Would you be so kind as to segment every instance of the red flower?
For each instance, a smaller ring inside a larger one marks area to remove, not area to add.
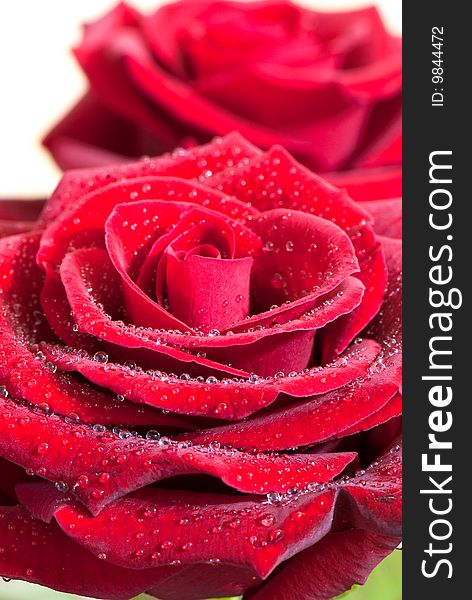
[[[310,168],[320,171],[336,171],[342,169],[369,169],[375,179],[397,178],[401,155],[401,41],[387,32],[375,7],[336,13],[315,12],[283,0],[246,3],[208,0],[185,0],[166,5],[149,15],[143,15],[122,3],[101,19],[87,26],[83,41],[74,52],[89,81],[90,89],[84,98],[47,137],[46,144],[63,168],[105,165],[116,160],[118,155],[138,156],[170,150],[179,145],[186,147],[237,130],[253,143],[265,149],[278,142]]]
[[[0,200],[0,201],[0,237],[22,232],[27,231],[32,229],[44,205],[44,200]]]
[[[32,230],[0,240],[0,574],[76,593],[105,598],[130,598],[143,590],[164,600],[189,600],[245,593],[245,600],[328,599],[367,577],[371,569],[400,542],[401,490],[399,446],[401,306],[400,241],[375,235],[368,213],[343,193],[295,162],[283,149],[276,147],[264,154],[235,134],[202,147],[136,163],[66,173]]]

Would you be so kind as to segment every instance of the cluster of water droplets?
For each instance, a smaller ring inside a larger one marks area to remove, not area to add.
[[[129,378],[133,378],[139,375],[145,375],[149,380],[178,385],[195,384],[234,386],[258,386],[270,384],[275,385],[286,379],[302,378],[317,376],[324,370],[342,368],[349,365],[349,360],[356,358],[362,358],[362,349],[357,352],[351,348],[348,356],[341,356],[322,366],[307,367],[299,371],[293,371],[287,372],[279,371],[269,376],[263,376],[253,373],[246,377],[218,377],[213,375],[205,377],[201,376],[192,376],[185,372],[180,374],[153,369],[144,370],[133,361],[128,360],[121,363],[111,362],[108,354],[103,351],[98,351],[92,355],[86,351],[66,346],[48,346],[48,356],[36,345],[35,359],[43,363],[44,368],[52,372],[57,372],[57,366],[54,362],[55,353],[61,362],[65,360],[68,365],[85,361],[91,361],[103,366],[106,371],[117,371]],[[383,354],[381,353],[369,369],[369,373],[377,372],[383,368]],[[360,345],[364,340],[358,336],[353,342],[353,347]],[[389,345],[393,347],[393,340]]]
[[[346,475],[325,483],[311,482],[299,488],[293,488],[284,493],[272,491],[266,494],[266,502],[271,505],[286,505],[299,498],[312,494],[321,494],[330,490],[334,490],[353,485],[375,489],[393,490],[395,494],[401,480],[401,445],[396,444],[390,448],[387,454],[375,460],[364,469],[357,470],[352,476]]]

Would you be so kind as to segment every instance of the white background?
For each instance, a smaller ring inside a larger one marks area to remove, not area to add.
[[[59,176],[59,172],[45,150],[41,148],[40,140],[48,130],[73,104],[85,88],[85,79],[76,64],[69,49],[80,40],[82,23],[96,18],[114,5],[117,0],[0,0],[0,197],[45,196],[54,188]],[[396,32],[401,32],[401,0],[380,0],[374,3],[378,5],[391,29]],[[331,9],[364,6],[371,3],[360,0],[304,0],[303,4],[323,9]],[[143,10],[151,10],[161,3],[157,0],[130,0],[131,4]]]

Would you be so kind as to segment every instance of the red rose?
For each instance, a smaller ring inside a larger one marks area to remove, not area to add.
[[[45,203],[41,200],[5,200],[0,199],[0,238],[9,235],[11,235],[32,229]]]
[[[135,163],[66,173],[32,231],[0,240],[0,574],[79,594],[105,598],[131,598],[143,590],[163,600],[189,600],[245,593],[245,600],[327,599],[364,580],[373,567],[400,542],[401,490],[399,445],[401,304],[400,241],[374,234],[369,215],[349,197],[303,167],[277,146],[264,154],[235,134],[201,147]]]
[[[336,171],[342,169],[374,169],[373,177],[391,178],[397,172],[401,155],[401,40],[389,34],[375,8],[329,13],[316,12],[282,0],[246,3],[205,0],[187,0],[166,5],[149,15],[143,15],[122,3],[101,19],[87,26],[83,41],[74,52],[89,81],[90,89],[84,98],[47,137],[46,144],[63,168],[105,165],[116,160],[118,155],[141,156],[208,141],[211,137],[237,130],[253,143],[265,149],[278,142],[310,168],[320,171]]]

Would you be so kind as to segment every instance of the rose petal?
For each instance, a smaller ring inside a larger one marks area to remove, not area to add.
[[[251,202],[258,209],[264,211],[281,205],[289,209],[301,210],[334,222],[348,233],[354,246],[359,263],[360,271],[357,276],[367,287],[361,305],[348,316],[329,328],[324,337],[323,350],[323,360],[328,361],[345,349],[350,341],[365,327],[379,309],[382,299],[386,275],[382,252],[376,240],[369,222],[368,214],[358,205],[354,203],[341,191],[328,184],[300,165],[281,148],[276,147],[259,157],[253,159],[236,173],[234,169],[229,169],[214,178],[210,183],[223,191]]]
[[[396,199],[378,200],[374,200],[362,203],[366,210],[371,214],[374,219],[374,228],[377,234],[384,236],[402,239],[402,201],[400,197]]]
[[[331,365],[313,369],[301,374],[294,373],[289,376],[279,376],[270,380],[259,379],[236,382],[228,379],[211,383],[186,378],[179,380],[166,377],[160,373],[131,369],[118,364],[109,363],[105,365],[82,353],[78,353],[59,347],[41,345],[41,349],[45,355],[58,369],[66,371],[78,371],[94,384],[107,388],[133,402],[142,403],[181,414],[212,417],[218,419],[236,420],[247,416],[270,405],[282,393],[297,397],[321,394],[340,387],[365,373],[380,349],[379,345],[371,340],[366,340],[349,350]]]
[[[79,333],[76,329],[75,322],[68,302],[66,293],[58,271],[52,267],[49,263],[45,263],[43,267],[45,271],[45,280],[41,290],[41,305],[48,323],[61,340],[69,346],[76,348],[80,348],[86,351],[94,353],[103,349],[101,344],[93,337],[89,335]]]
[[[199,374],[212,375],[219,372],[234,376],[248,376],[246,372],[183,351],[177,345],[172,346],[158,337],[154,340],[148,335],[134,326],[125,326],[123,322],[117,322],[109,319],[104,312],[97,304],[107,303],[110,297],[119,302],[116,292],[119,288],[118,275],[113,269],[105,252],[94,248],[88,248],[69,253],[61,264],[61,276],[74,317],[80,331],[97,337],[112,345],[109,349],[119,351],[120,360],[132,359],[134,355],[125,349],[144,349],[148,354],[147,360],[153,361],[153,368],[159,367],[170,372],[183,365],[190,369],[194,362],[199,368]],[[140,356],[141,360],[146,360],[144,351]],[[93,290],[93,298],[88,291],[88,287]]]
[[[260,455],[256,458],[248,454],[173,442],[166,438],[159,441],[136,439],[129,434],[118,436],[101,426],[80,425],[53,415],[39,414],[17,403],[0,400],[4,418],[0,425],[0,456],[70,490],[95,514],[113,500],[156,481],[184,474],[202,473],[219,478],[228,485],[244,492],[262,494],[272,491],[283,492],[294,486],[302,487],[311,482],[326,482],[344,469],[354,458],[354,454],[311,456],[307,454],[279,457],[271,455]]]
[[[350,427],[351,434],[356,423],[361,428],[363,423],[369,416],[378,411],[397,393],[401,385],[401,241],[383,237],[382,242],[389,268],[389,279],[384,301],[378,316],[367,329],[366,334],[372,337],[382,344],[382,351],[372,364],[367,375],[341,389],[274,411],[269,414],[251,418],[244,422],[189,435],[193,443],[208,443],[216,441],[224,445],[230,444],[240,448],[250,448],[255,446],[262,450],[275,450],[291,448],[317,443],[336,437]]]
[[[247,593],[247,600],[329,600],[349,590],[355,584],[364,584],[372,570],[389,554],[398,546],[399,538],[383,536],[361,530],[352,530],[330,533],[316,544],[292,558],[265,583]]]
[[[255,253],[260,244],[257,236],[237,222],[207,208],[201,208],[185,202],[155,201],[118,205],[113,211],[105,224],[107,249],[114,266],[121,275],[127,310],[134,324],[148,327],[177,329],[184,331],[192,329],[174,315],[163,308],[162,289],[165,273],[165,268],[157,270],[167,247],[175,241],[179,234],[186,232],[199,223],[211,223],[223,225],[232,239],[238,239],[233,251],[236,257],[243,257]],[[228,213],[244,211],[244,205],[230,198],[218,197],[215,203]],[[201,188],[189,187],[192,201],[203,204],[210,203],[208,193]],[[175,194],[176,189],[168,189],[169,197]],[[136,217],[142,212],[143,220]],[[159,304],[154,300],[156,293]]]
[[[85,94],[71,110],[43,139],[43,143],[53,156],[56,162],[62,170],[104,167],[121,162],[132,156],[140,156],[154,154],[160,154],[158,145],[140,131],[138,125],[112,112],[102,103],[93,90],[88,90]],[[169,147],[177,147],[177,141]],[[163,125],[163,134],[166,129]]]
[[[392,398],[379,410],[360,422],[342,432],[342,436],[345,437],[362,431],[366,431],[383,424],[401,415],[402,413],[402,397],[400,393],[398,393]]]
[[[0,271],[3,281],[0,302],[2,309],[0,316],[0,330],[2,338],[2,347],[0,351],[0,379],[3,397],[10,395],[28,401],[37,406],[40,412],[54,412],[93,423],[103,423],[137,425],[166,424],[174,425],[177,420],[142,406],[139,410],[126,402],[117,402],[108,395],[76,380],[64,373],[56,373],[56,366],[47,360],[34,344],[41,340],[51,341],[52,335],[45,322],[38,300],[43,278],[42,273],[35,264],[34,257],[37,250],[39,234],[33,233],[0,241],[0,253],[2,260]]]
[[[36,222],[41,212],[44,207],[45,201],[41,199],[14,199],[8,200],[4,199],[0,199],[0,220]]]
[[[258,255],[255,259],[251,298],[254,314],[268,309],[271,304],[280,305],[288,300],[293,301],[305,296],[305,299],[322,295],[332,290],[346,278],[358,270],[358,265],[353,246],[347,235],[340,228],[328,221],[296,210],[276,209],[264,212],[258,219],[251,222],[251,226],[265,244],[265,252]],[[274,314],[281,312],[280,307]]]
[[[357,168],[369,169],[370,168],[379,168],[389,165],[400,165],[402,154],[402,137],[401,98],[397,97],[387,104],[377,106],[371,120],[370,131],[366,132],[367,143],[364,144],[364,149],[360,156],[356,159],[353,166]],[[393,114],[393,118],[388,119],[389,113]]]
[[[297,494],[284,495],[274,504],[261,499],[169,491],[160,489],[147,488],[116,501],[102,510],[99,515],[92,517],[67,495],[59,495],[50,484],[25,484],[18,486],[17,493],[22,502],[39,518],[47,521],[54,517],[65,534],[95,554],[104,553],[108,561],[124,568],[145,569],[178,560],[183,564],[190,564],[218,559],[223,562],[251,568],[261,577],[267,577],[277,565],[319,541],[332,529],[343,530],[355,527],[386,536],[399,536],[401,529],[401,460],[398,446],[374,463],[371,467],[352,478],[329,485],[313,486]],[[178,545],[174,540],[189,540]],[[123,530],[127,535],[123,544]]]
[[[255,447],[263,451],[281,450],[306,446],[337,437],[349,427],[362,422],[370,415],[383,407],[398,389],[400,382],[399,372],[386,369],[387,373],[370,375],[337,390],[275,410],[261,416],[256,416],[241,423],[224,426],[201,432],[190,434],[188,439],[195,443],[208,443],[217,442],[223,445],[232,445],[237,448],[248,449]]]
[[[84,194],[95,191],[112,183],[130,179],[144,178],[152,176],[165,176],[189,179],[201,177],[205,180],[213,174],[222,170],[229,165],[242,164],[249,157],[257,155],[259,151],[237,133],[231,133],[223,138],[218,138],[206,145],[187,150],[180,149],[175,151],[173,155],[165,155],[154,159],[145,158],[138,162],[124,163],[109,166],[105,168],[76,170],[65,174],[47,203],[40,222],[44,225],[51,223],[62,215],[65,210],[76,210],[78,200],[82,201]]]
[[[384,297],[387,278],[387,270],[381,243],[376,242],[370,251],[365,250],[370,243],[365,244],[359,231],[359,237],[355,242],[356,252],[361,255],[359,262],[360,272],[356,275],[365,286],[365,291],[362,302],[357,308],[348,314],[342,316],[324,329],[319,344],[321,351],[322,362],[328,362],[347,348],[349,344],[378,313]]]
[[[31,478],[26,474],[25,470],[11,462],[0,457],[0,494],[4,497],[16,504],[17,500],[15,490],[16,485],[22,483],[30,482]]]
[[[261,212],[279,208],[290,210],[299,210],[331,221],[344,231],[367,226],[370,217],[364,210],[347,197],[345,193],[301,165],[280,146],[275,146],[268,151],[251,159],[241,166],[231,166],[208,181],[209,185],[243,201],[249,202]]]
[[[339,188],[346,190],[350,197],[359,202],[400,197],[402,193],[402,172],[401,167],[384,167],[376,169],[362,169],[349,171],[328,175],[327,178],[331,183]]]
[[[237,259],[225,259],[194,255],[181,259],[174,253],[167,256],[167,273],[166,282],[168,299],[171,312],[194,328],[204,331],[209,331],[213,329],[222,329],[244,318],[249,310],[249,287],[251,271],[254,260],[250,257]],[[236,300],[241,297],[241,301]]]
[[[3,550],[0,554],[0,574],[5,577],[25,580],[58,590],[93,597],[108,598],[112,600],[126,600],[150,588],[158,589],[160,597],[166,600],[200,600],[203,588],[218,593],[238,594],[259,581],[252,571],[228,565],[217,566],[213,565],[168,566],[141,570],[120,568],[106,561],[102,552],[99,558],[66,536],[55,523],[47,524],[33,518],[27,510],[21,507],[1,506],[0,511],[0,535]],[[197,596],[193,595],[196,589]]]

